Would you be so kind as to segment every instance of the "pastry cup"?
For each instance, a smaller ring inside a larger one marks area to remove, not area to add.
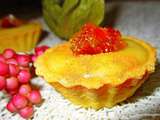
[[[38,23],[30,23],[23,25],[19,27],[6,29],[1,29],[0,32],[0,42],[1,42],[0,47],[0,51],[1,53],[4,49],[8,48],[11,48],[18,52],[27,52],[31,50],[33,49],[31,48],[34,48],[38,41],[41,33],[41,25]]]
[[[121,38],[127,43],[127,47],[121,50],[114,52],[97,54],[93,55],[80,55],[78,56],[74,55],[70,48],[70,43],[65,43],[61,44],[48,50],[41,56],[36,60],[35,65],[37,74],[43,76],[45,80],[49,83],[59,92],[66,98],[70,100],[74,104],[79,105],[86,108],[90,108],[99,109],[103,107],[107,107],[109,108],[126,99],[134,94],[135,92],[155,69],[156,56],[156,52],[154,48],[150,45],[142,41],[132,37],[125,37]]]
[[[103,107],[111,108],[112,107],[118,103],[125,100],[126,99],[134,94],[134,93],[142,84],[148,77],[149,76],[147,72],[141,79],[129,79],[125,81],[125,82],[117,86],[112,86],[108,84],[105,85],[97,89],[89,89],[82,86],[78,86],[67,88],[57,82],[53,83],[51,83],[52,86],[66,98],[70,100],[73,103],[82,107],[89,108],[99,109]]]

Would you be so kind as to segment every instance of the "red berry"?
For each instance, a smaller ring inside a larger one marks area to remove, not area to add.
[[[20,66],[20,68],[19,66],[20,70],[25,70],[29,72],[30,72],[30,67],[24,67]]]
[[[5,77],[1,76],[0,77],[0,90],[3,90],[6,86],[6,82]]]
[[[9,67],[6,63],[2,62],[0,62],[0,75],[5,76],[9,73]]]
[[[21,70],[18,75],[19,82],[22,83],[28,83],[29,82],[31,78],[31,74],[30,73],[28,70]]]
[[[39,91],[35,90],[32,91],[31,85],[25,83],[29,83],[30,80],[34,71],[34,67],[29,63],[33,62],[33,58],[35,60],[37,56],[35,54],[31,61],[31,56],[26,54],[17,54],[11,49],[6,49],[3,53],[3,55],[0,54],[0,90],[5,89],[6,91],[12,98],[8,103],[6,106],[7,110],[13,113],[17,112],[21,115],[20,116],[26,119],[30,118],[33,114],[34,111],[33,108],[32,104],[39,104],[42,100],[41,95]],[[49,47],[43,46],[37,49],[37,54],[39,55],[43,53]]]
[[[13,64],[9,64],[9,72],[11,76],[16,76],[19,72],[19,67],[18,66]]]
[[[17,59],[19,65],[24,66],[24,67],[29,66],[29,64],[31,60],[30,55],[25,54],[27,55],[22,54],[24,55],[17,55],[16,59]]]
[[[31,103],[35,104],[39,104],[42,100],[40,92],[38,90],[34,90],[32,91],[31,91],[28,97],[28,99],[29,99]]]
[[[11,64],[18,65],[18,61],[17,63],[16,59],[12,58],[11,59],[7,59],[6,62],[7,64]]]
[[[12,99],[11,102],[10,100],[6,107],[8,111],[13,112],[11,113],[17,112],[17,110],[13,103]]]
[[[35,49],[36,56],[42,55],[49,47],[45,45],[37,47]]]
[[[18,89],[10,90],[6,89],[7,93],[11,95],[12,96],[18,93]]]
[[[30,85],[28,84],[24,84],[20,86],[19,90],[19,94],[20,94],[27,97],[31,91],[32,90]]]
[[[26,119],[30,118],[33,114],[34,110],[33,111],[33,106],[27,106],[19,111],[20,116]]]
[[[92,24],[86,24],[81,28],[80,32],[77,32],[70,40],[71,44],[71,48],[74,53],[77,54],[91,54],[104,53],[109,52],[116,51],[120,49],[125,47],[125,45],[124,41],[121,40],[121,36],[120,32],[111,28],[104,28],[98,27]]]
[[[0,62],[5,62],[6,61],[3,55],[1,53],[0,55]]]
[[[35,55],[31,55],[31,59],[33,63],[37,58],[37,56]]]
[[[3,56],[7,59],[12,58],[16,55],[15,51],[11,49],[5,49],[3,52]]]
[[[11,78],[7,78],[6,81],[6,86],[7,90],[14,90],[18,88],[19,84],[18,79],[15,77],[9,77]]]
[[[28,102],[27,98],[19,94],[17,94],[13,96],[13,102],[14,106],[18,109],[21,109],[27,106]]]

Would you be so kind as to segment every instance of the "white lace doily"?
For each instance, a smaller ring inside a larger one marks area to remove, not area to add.
[[[150,77],[142,86],[136,93],[135,95],[128,99],[124,102],[110,109],[104,108],[100,110],[96,111],[92,109],[85,109],[81,108],[78,106],[74,105],[66,99],[65,99],[48,84],[41,78],[39,77],[33,79],[32,82],[37,85],[39,85],[41,89],[41,93],[44,100],[43,104],[37,107],[35,107],[35,112],[33,118],[30,119],[35,120],[160,120],[160,60],[158,64],[157,64],[155,73],[150,76]],[[8,100],[2,92],[0,92],[0,120],[24,120],[17,114],[13,114],[7,111],[5,108],[6,105]],[[52,45],[60,42],[60,40],[54,36],[50,35],[44,40],[45,41],[40,44],[43,44]],[[155,40],[156,41],[147,41],[153,43],[157,48],[159,61],[160,59],[160,46],[158,45],[159,41]]]

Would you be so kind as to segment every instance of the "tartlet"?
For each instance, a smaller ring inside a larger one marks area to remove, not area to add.
[[[16,23],[12,23],[12,24],[16,24],[13,26],[9,27],[6,25],[4,25],[8,27],[9,28],[3,28],[3,26],[0,30],[0,43],[1,41],[0,47],[0,49],[1,53],[4,49],[8,48],[11,48],[18,52],[28,52],[32,50],[34,48],[38,41],[40,37],[42,28],[40,24],[36,22],[18,23],[14,22]],[[7,19],[11,19],[18,20],[18,19],[11,15],[6,17],[8,18]],[[0,24],[2,21],[1,19]],[[9,24],[11,24],[10,23],[6,23]],[[5,19],[6,21],[6,18],[4,18]],[[17,24],[17,26],[15,25]]]
[[[70,42],[63,43],[49,49],[42,55],[36,60],[35,65],[37,74],[44,77],[45,80],[49,83],[59,92],[66,98],[70,100],[73,104],[79,105],[86,108],[91,108],[98,109],[103,107],[107,107],[109,108],[126,99],[134,94],[135,92],[155,69],[156,56],[156,52],[154,48],[150,45],[138,39],[133,37],[123,36],[121,39],[128,45],[124,48],[117,51],[105,53],[91,54],[85,54],[75,55],[71,49],[70,45],[71,46]]]

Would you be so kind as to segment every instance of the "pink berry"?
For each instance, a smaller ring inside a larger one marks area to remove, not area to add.
[[[39,104],[42,100],[40,92],[38,90],[34,90],[32,91],[31,91],[28,97],[28,99],[29,99],[31,103],[35,104]]]
[[[9,68],[7,64],[3,62],[0,62],[0,75],[4,76],[8,74],[9,72]]]
[[[20,70],[25,70],[29,72],[30,72],[30,67],[24,67],[20,66]]]
[[[14,105],[17,109],[21,109],[27,106],[28,101],[27,98],[19,94],[17,94],[13,96],[13,103]]]
[[[6,89],[7,93],[11,95],[12,96],[18,93],[18,89],[10,90],[7,89],[7,91]]]
[[[21,85],[19,89],[19,94],[20,94],[27,97],[31,91],[31,86],[28,84],[23,84],[25,85]]]
[[[37,56],[35,55],[31,55],[31,59],[33,63],[37,58]]]
[[[1,76],[0,77],[0,90],[3,90],[5,88],[6,84],[6,82],[5,77]]]
[[[42,55],[49,47],[45,45],[41,46],[35,48],[35,52],[37,56]]]
[[[11,102],[10,100],[6,107],[8,111],[13,112],[11,113],[17,112],[17,110],[13,103],[12,99]]]
[[[7,64],[11,64],[18,65],[18,61],[17,63],[16,59],[12,58],[8,59],[6,61]]]
[[[9,77],[11,78],[7,78],[6,81],[6,86],[7,90],[14,90],[18,88],[19,84],[18,79],[15,77]]]
[[[17,57],[16,57],[19,64],[20,65],[25,67],[28,66],[31,60],[30,56],[26,54],[27,55],[17,55]]]
[[[30,81],[31,77],[31,75],[29,71],[25,70],[21,70],[18,75],[19,82],[22,83],[28,83]]]
[[[9,71],[10,75],[15,76],[17,75],[19,71],[19,67],[18,66],[13,64],[9,64]]]
[[[35,53],[37,54],[35,55],[39,56],[43,54],[45,52],[43,51],[39,51]]]
[[[20,116],[26,119],[30,118],[33,114],[34,110],[33,111],[33,106],[28,106],[24,108],[19,111]]]
[[[6,61],[3,55],[1,53],[0,55],[0,62],[5,62]]]
[[[3,52],[3,56],[7,59],[14,57],[16,54],[14,50],[10,49],[5,49]]]

